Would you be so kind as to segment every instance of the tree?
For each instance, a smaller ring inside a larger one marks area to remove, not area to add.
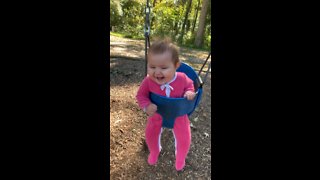
[[[201,11],[201,13],[199,19],[199,24],[195,40],[195,46],[198,47],[202,47],[204,39],[205,27],[206,17],[208,8],[209,0],[203,0]]]
[[[198,0],[198,4],[196,8],[195,16],[194,21],[192,27],[192,31],[190,32],[194,33],[195,25],[196,27],[196,22],[198,17],[198,13],[200,5],[200,0]]]
[[[188,14],[189,14],[192,2],[192,0],[189,0],[187,6],[187,8],[185,14],[184,21],[182,26],[181,35],[179,39],[179,41],[182,45],[183,40],[184,32],[185,34],[185,29],[188,18]]]
[[[110,25],[112,26],[116,26],[120,24],[120,20],[122,15],[123,15],[122,8],[120,4],[120,1],[116,0],[111,0],[110,3]]]

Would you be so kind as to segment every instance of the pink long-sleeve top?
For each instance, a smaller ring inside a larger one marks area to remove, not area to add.
[[[137,93],[136,98],[141,109],[145,109],[151,102],[149,95],[150,92],[163,96],[165,96],[175,98],[179,98],[183,97],[184,93],[187,91],[193,91],[194,93],[194,88],[193,81],[185,74],[180,72],[176,72],[174,79],[166,85],[167,87],[164,85],[161,86],[152,80],[148,76],[143,80]]]

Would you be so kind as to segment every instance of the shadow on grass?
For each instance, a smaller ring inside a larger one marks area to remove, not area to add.
[[[128,57],[120,55],[118,56],[114,56],[110,58],[110,86],[120,86],[128,84],[140,84],[145,76],[145,60],[143,59],[138,58],[134,57]],[[192,62],[184,61],[192,65],[197,73],[202,65],[202,64]],[[203,70],[203,73],[205,73],[207,69],[207,65]],[[200,75],[203,77],[204,75],[205,74]]]
[[[143,59],[131,58],[118,57],[114,58],[110,58],[110,85],[111,87],[115,86],[119,86],[131,84],[140,84],[142,81],[144,77],[145,71],[145,63]]]

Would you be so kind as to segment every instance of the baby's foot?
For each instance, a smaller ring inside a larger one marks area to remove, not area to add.
[[[150,165],[155,165],[157,162],[160,152],[156,152],[158,153],[150,153],[148,159],[149,166]]]
[[[176,160],[176,164],[175,167],[176,165],[176,170],[179,171],[183,169],[185,165],[185,160],[184,159],[182,160]]]

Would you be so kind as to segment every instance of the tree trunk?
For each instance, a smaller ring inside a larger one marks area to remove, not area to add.
[[[182,26],[181,35],[179,38],[179,42],[182,43],[183,41],[183,37],[185,32],[185,28],[188,18],[188,17],[190,10],[192,2],[192,0],[189,0],[188,2],[186,11],[184,21]]]
[[[196,27],[196,22],[198,17],[198,13],[200,5],[200,0],[198,0],[198,4],[196,10],[195,16],[192,28],[192,33],[194,33],[195,25]]]
[[[195,40],[195,46],[198,47],[202,47],[204,39],[205,24],[206,16],[207,13],[209,0],[203,0],[201,11],[201,13],[199,19],[199,24]]]
[[[154,0],[153,5],[154,8],[156,4],[156,0]]]
[[[190,23],[191,25],[190,20],[187,20],[186,29],[186,33],[188,33],[190,29]]]
[[[175,22],[174,30],[175,30],[174,39],[174,41],[179,32],[179,27],[181,23],[179,19],[178,21]],[[180,2],[183,7],[183,12],[185,8],[184,6],[186,1],[186,0],[182,0],[177,2],[180,4]]]

